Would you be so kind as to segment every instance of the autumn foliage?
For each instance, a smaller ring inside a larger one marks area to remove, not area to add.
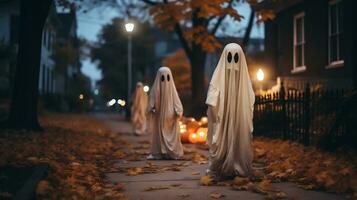
[[[177,89],[180,94],[190,92],[191,86],[191,80],[190,76],[191,72],[190,64],[187,58],[183,49],[179,49],[173,54],[166,57],[163,61],[163,65],[169,67],[171,70],[174,77],[175,83]]]
[[[37,196],[41,199],[117,199],[125,198],[121,192],[122,186],[111,183],[104,178],[104,174],[111,167],[116,149],[115,143],[116,137],[110,132],[100,123],[96,120],[84,115],[55,115],[40,119],[46,131],[42,133],[36,132],[12,131],[2,131],[0,135],[0,166],[7,165],[29,165],[41,163],[49,163],[50,169],[48,177],[40,182],[37,188]]]

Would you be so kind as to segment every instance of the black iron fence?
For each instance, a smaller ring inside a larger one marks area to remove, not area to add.
[[[344,90],[323,90],[311,91],[309,84],[306,84],[304,91],[292,90],[286,91],[282,82],[280,91],[275,93],[258,96],[256,98],[254,113],[254,135],[258,135],[276,138],[286,139],[300,142],[306,145],[313,144],[318,144],[322,142],[330,144],[336,144],[346,142],[348,139],[349,134],[346,128],[346,124],[343,120],[336,128],[336,114],[341,105],[341,101],[344,95],[348,91]]]

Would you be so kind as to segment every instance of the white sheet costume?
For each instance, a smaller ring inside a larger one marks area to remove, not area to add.
[[[180,139],[179,124],[179,119],[183,113],[183,108],[176,89],[170,68],[165,67],[161,67],[158,71],[152,88],[150,93],[148,109],[149,117],[148,125],[149,131],[152,135],[151,154],[147,159],[179,159],[183,154],[183,147]]]
[[[132,98],[131,115],[131,121],[133,125],[135,135],[141,135],[146,133],[146,113],[148,102],[148,96],[144,90],[143,89],[143,84],[139,81],[136,86],[136,88]]]
[[[210,158],[209,171],[218,176],[233,176],[237,175],[244,176],[249,176],[252,172],[253,150],[252,144],[253,118],[253,112],[255,97],[248,71],[245,56],[241,46],[235,43],[230,43],[224,48],[217,66],[214,72],[210,83],[206,101],[208,108],[207,112],[208,116],[208,132],[207,143],[210,148]]]

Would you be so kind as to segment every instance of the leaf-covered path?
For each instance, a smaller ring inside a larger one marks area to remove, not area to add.
[[[125,195],[130,199],[194,199],[265,199],[269,196],[254,192],[249,191],[235,190],[223,182],[221,187],[218,183],[213,186],[203,186],[201,177],[205,176],[205,171],[207,167],[207,161],[208,151],[198,145],[185,144],[185,155],[184,160],[174,161],[163,160],[157,161],[147,161],[146,158],[149,148],[150,136],[142,136],[138,137],[133,135],[130,123],[126,122],[115,115],[96,115],[96,117],[104,122],[113,131],[121,135],[121,141],[119,145],[119,149],[116,153],[117,160],[116,165],[107,175],[109,179],[118,185],[122,185]],[[305,190],[292,183],[284,182],[282,183],[273,183],[270,185],[282,193],[276,197],[285,197],[287,199],[323,199],[327,200],[331,199],[346,199],[342,196],[323,192]],[[256,163],[254,167],[260,167]]]

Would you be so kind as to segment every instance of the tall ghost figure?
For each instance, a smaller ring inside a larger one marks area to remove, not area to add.
[[[140,135],[145,134],[146,128],[146,113],[148,102],[148,97],[146,93],[143,89],[143,84],[139,81],[136,86],[135,92],[134,92],[132,100],[131,113],[131,120],[134,128],[134,132],[136,135]]]
[[[183,154],[183,147],[180,139],[179,124],[179,119],[183,113],[183,108],[176,89],[170,68],[165,67],[161,67],[158,71],[152,88],[150,93],[148,109],[149,117],[148,115],[149,120],[148,125],[149,131],[152,135],[151,154],[147,159],[179,159]]]
[[[253,128],[253,112],[255,97],[248,71],[245,56],[241,46],[235,43],[230,43],[225,46],[217,66],[214,72],[210,83],[206,101],[208,108],[207,112],[208,116],[208,132],[207,143],[210,148],[210,158],[209,171],[216,175],[223,176],[233,176],[237,175],[244,176],[249,176],[252,172],[253,150],[251,141]]]

